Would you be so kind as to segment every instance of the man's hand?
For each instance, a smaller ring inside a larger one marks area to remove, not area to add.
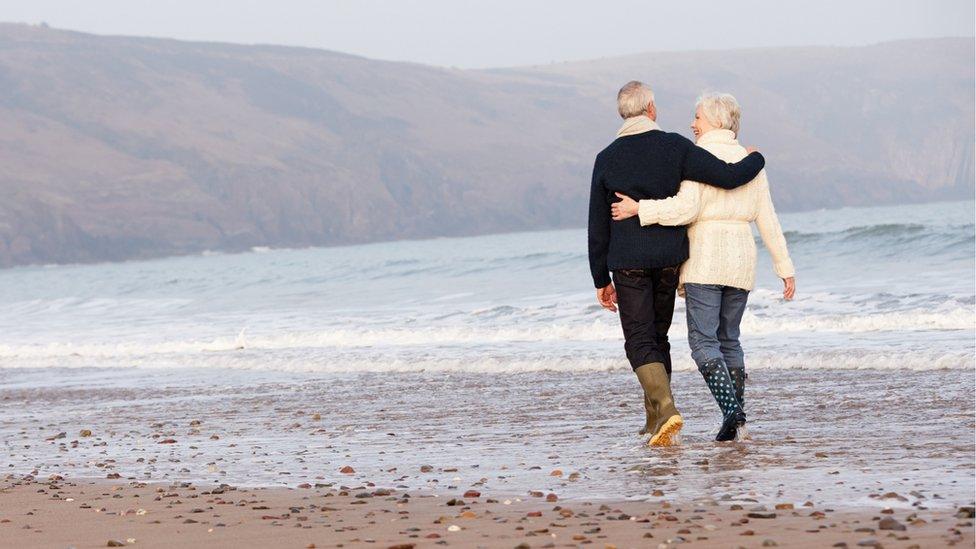
[[[750,147],[746,147],[747,153],[751,154],[751,153],[755,152],[759,152],[759,151],[756,147],[752,146],[748,146]]]
[[[617,304],[617,294],[612,283],[604,287],[596,290],[597,298],[602,307],[612,312],[617,312],[616,302]]]
[[[784,287],[783,296],[785,300],[793,300],[795,293],[795,277],[788,277],[790,278],[783,279],[784,283]]]
[[[616,202],[611,205],[611,212],[613,220],[620,221],[637,215],[639,207],[638,203],[629,197],[620,193],[615,193],[616,196],[622,199],[620,202]]]

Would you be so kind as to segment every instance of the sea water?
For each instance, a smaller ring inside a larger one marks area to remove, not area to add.
[[[264,250],[241,254],[210,254],[111,264],[22,267],[0,271],[0,367],[98,367],[225,368],[307,372],[430,371],[510,372],[547,370],[588,371],[626,368],[618,319],[597,305],[587,263],[585,230],[565,230],[296,250]],[[974,367],[974,233],[972,201],[877,208],[853,208],[782,215],[782,222],[797,271],[797,297],[786,303],[766,253],[761,249],[757,280],[741,329],[749,368],[863,368],[913,370]],[[677,368],[693,369],[687,350],[683,303],[679,298],[671,335]]]
[[[625,358],[617,316],[598,307],[587,268],[585,230],[568,230],[386,243],[345,247],[189,256],[111,264],[21,267],[0,271],[0,438],[8,472],[104,477],[107,470],[135,479],[292,486],[302,481],[359,482],[449,493],[471,486],[497,492],[554,491],[565,497],[644,497],[661,488],[671,497],[863,504],[888,491],[919,494],[913,504],[962,504],[972,500],[976,244],[972,202],[785,213],[780,217],[797,270],[797,298],[786,303],[764,250],[742,328],[749,382],[746,399],[750,440],[724,445],[711,441],[721,419],[688,354],[683,304],[679,298],[672,333],[675,397],[687,421],[681,447],[649,450],[635,434],[643,421],[639,388]],[[350,479],[337,471],[351,464],[361,475]],[[78,439],[79,429],[92,429],[93,437]],[[418,473],[425,463],[436,467],[431,475]],[[158,445],[159,437],[173,437],[177,444]]]

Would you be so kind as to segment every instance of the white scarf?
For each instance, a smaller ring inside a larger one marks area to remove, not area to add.
[[[638,115],[640,116],[631,117],[624,120],[623,124],[617,132],[617,137],[621,137],[643,133],[653,130],[661,130],[658,124],[645,115]]]

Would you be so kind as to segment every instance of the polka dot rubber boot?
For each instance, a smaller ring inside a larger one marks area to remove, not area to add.
[[[744,394],[746,379],[747,376],[744,368],[740,368],[728,368],[734,387],[734,393],[740,407],[744,410]]]
[[[744,410],[744,393],[747,375],[744,368],[735,367],[737,368],[728,368],[735,388],[735,395],[740,407]],[[736,440],[746,440],[749,438],[744,425],[742,425],[737,430]]]
[[[735,393],[735,387],[730,373],[723,359],[713,359],[699,365],[699,369],[722,412],[723,418],[723,425],[716,437],[717,441],[735,440],[738,427],[745,424],[745,415]]]

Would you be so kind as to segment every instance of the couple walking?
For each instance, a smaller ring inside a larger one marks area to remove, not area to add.
[[[737,143],[741,108],[729,94],[708,94],[699,99],[692,128],[697,144],[678,134],[662,131],[656,122],[657,112],[651,88],[633,80],[618,92],[618,111],[624,122],[614,141],[596,156],[589,208],[588,245],[591,271],[601,306],[619,314],[625,340],[625,352],[644,392],[646,423],[640,434],[651,434],[648,445],[670,446],[683,425],[670,390],[671,363],[668,333],[673,315],[676,291],[686,299],[688,338],[692,356],[724,417],[716,441],[734,440],[746,420],[743,401],[746,377],[743,352],[739,340],[739,327],[755,277],[756,247],[750,223],[754,221],[771,256],[776,273],[784,282],[784,299],[792,299],[795,290],[794,270],[771,199],[762,155]]]

